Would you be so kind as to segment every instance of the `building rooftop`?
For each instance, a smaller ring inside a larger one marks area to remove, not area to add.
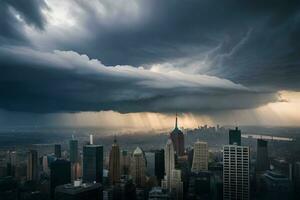
[[[68,184],[57,186],[55,190],[56,192],[60,192],[68,194],[73,195],[86,191],[97,189],[101,188],[101,184],[99,183],[85,183],[78,186],[74,186],[74,184]]]

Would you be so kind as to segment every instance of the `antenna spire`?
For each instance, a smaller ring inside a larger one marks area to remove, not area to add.
[[[178,121],[177,123],[178,120],[177,117],[178,119],[177,115],[177,111],[176,113],[176,117],[175,124],[175,128],[179,127],[177,125]]]

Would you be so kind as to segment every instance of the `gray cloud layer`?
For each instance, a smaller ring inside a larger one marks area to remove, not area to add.
[[[55,51],[54,53],[44,53],[27,48],[3,47],[0,50],[0,62],[4,64],[0,77],[1,83],[0,89],[2,96],[0,100],[0,106],[9,110],[16,111],[49,112],[64,112],[110,110],[122,112],[139,112],[143,111],[166,112],[170,112],[175,110],[182,111],[209,111],[223,109],[236,109],[254,107],[272,101],[276,101],[278,97],[272,93],[268,94],[251,91],[243,86],[224,79],[203,75],[191,75],[178,72],[160,73],[130,66],[106,66],[97,60],[91,60],[87,56],[78,54],[74,52]],[[10,74],[14,74],[13,78]]]
[[[279,100],[275,93],[279,90],[300,90],[299,80],[300,76],[299,59],[300,45],[299,41],[300,27],[299,1],[241,1],[229,0],[225,1],[211,0],[198,1],[194,0],[182,1],[176,0],[132,1],[86,1],[78,0],[61,2],[62,7],[73,6],[56,15],[69,14],[64,20],[74,20],[74,26],[52,25],[49,20],[54,20],[46,14],[58,12],[58,8],[43,1],[32,0],[26,1],[0,1],[0,82],[0,107],[8,110],[32,112],[65,112],[104,110],[115,110],[121,112],[153,111],[157,112],[182,111],[206,111],[251,108]],[[159,71],[153,73],[154,65],[159,65]],[[140,70],[141,64],[145,68]]]

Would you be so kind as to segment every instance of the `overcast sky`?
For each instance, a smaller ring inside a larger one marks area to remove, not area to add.
[[[300,88],[300,1],[262,0],[150,0],[69,0],[65,1],[55,0],[1,0],[0,8],[0,125],[27,124],[51,124],[92,125],[101,125],[102,119],[108,119],[110,126],[120,125],[120,121],[133,117],[148,116],[142,120],[144,124],[150,124],[162,115],[168,124],[170,115],[176,111],[180,113],[185,126],[193,126],[198,123],[257,124],[280,125],[300,125],[300,116],[295,115],[294,110],[299,108]],[[130,120],[132,124],[140,122]]]

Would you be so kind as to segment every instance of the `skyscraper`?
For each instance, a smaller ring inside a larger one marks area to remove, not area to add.
[[[27,180],[31,180],[36,181],[38,180],[38,154],[36,150],[30,150],[27,154]]]
[[[60,185],[66,184],[71,182],[71,167],[70,162],[62,159],[58,159],[51,163],[50,169],[50,188],[51,198],[55,197],[54,196],[55,188]]]
[[[122,150],[121,160],[120,165],[121,163],[121,174],[123,175],[127,175],[129,174],[130,162],[130,157],[127,151],[126,150]]]
[[[191,171],[195,173],[197,173],[201,171],[207,171],[208,169],[208,147],[207,142],[205,142],[197,141],[194,145],[194,151],[192,167]]]
[[[230,129],[229,132],[229,144],[232,145],[239,145],[240,147],[241,143],[241,130],[237,129],[239,128],[237,127],[234,129]]]
[[[72,140],[69,141],[70,157],[70,159],[71,163],[75,163],[78,162],[78,140],[75,140],[73,137]]]
[[[144,154],[144,153],[141,148],[137,147],[133,153],[132,159],[131,162],[131,168],[130,172],[134,182],[135,183],[137,187],[141,187],[145,186],[146,176],[146,160]]]
[[[150,177],[154,178],[155,174],[155,153],[153,152],[145,152],[145,156],[147,164],[147,167],[146,174],[149,178]]]
[[[164,177],[165,164],[164,157],[164,151],[162,148],[161,150],[157,150],[155,153],[155,176],[156,176],[159,183],[161,182],[161,181]]]
[[[174,146],[175,153],[179,156],[185,155],[184,154],[184,136],[183,132],[179,129],[178,128],[177,119],[178,121],[177,117],[177,113],[176,112],[176,117],[175,126],[174,130],[170,133],[170,137]]]
[[[46,155],[45,154],[42,158],[42,166],[43,172],[48,174],[49,172],[49,171],[48,156]]]
[[[55,154],[56,158],[61,158],[61,145],[59,144],[55,144]]]
[[[258,171],[264,171],[269,169],[269,165],[268,150],[268,143],[267,141],[262,139],[258,139],[257,142],[257,152],[256,169]]]
[[[120,178],[120,171],[121,173],[120,164],[120,153],[119,144],[118,146],[117,141],[115,137],[112,147],[112,148],[110,152],[109,159],[109,178],[112,185],[113,183],[113,185],[118,182],[119,182]]]
[[[96,181],[97,182],[102,183],[103,177],[103,146],[99,145],[94,145],[93,142],[92,135],[90,138],[90,144],[84,146],[83,149],[83,181],[88,182],[92,182]]]
[[[171,179],[171,191],[172,199],[181,200],[183,199],[183,183],[181,179],[181,170],[174,169],[172,170]]]
[[[172,170],[175,169],[175,156],[174,147],[171,139],[168,139],[167,143],[166,144],[164,149],[165,167],[165,177],[163,181],[162,182],[162,187],[165,189],[171,190],[171,180]]]
[[[249,172],[249,147],[243,146],[231,145],[227,145],[223,147],[223,199],[226,200],[236,199],[243,200],[248,200],[250,197],[250,192],[249,187],[250,189]]]

